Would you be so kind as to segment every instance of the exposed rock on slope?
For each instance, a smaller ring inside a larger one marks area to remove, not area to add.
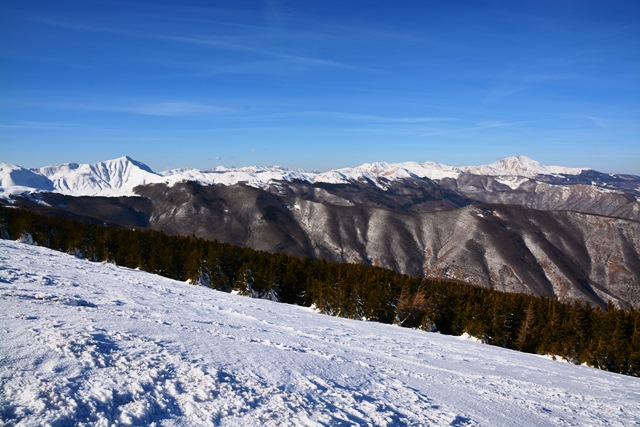
[[[161,203],[158,195],[145,194],[154,199],[154,214],[149,221],[152,228],[178,234],[192,234],[245,245],[264,250],[338,261],[369,263],[413,275],[454,278],[503,290],[559,296],[562,300],[581,299],[600,304],[610,299],[619,303],[639,305],[640,251],[640,222],[568,212],[546,212],[505,205],[480,205],[445,211],[409,213],[362,205],[340,206],[292,197],[281,197],[249,187],[198,187],[187,185],[164,190],[165,197]],[[188,196],[189,191],[202,193],[193,199]]]
[[[447,179],[441,181],[440,185],[447,190],[461,194],[471,199],[489,203],[495,203],[517,205],[541,210],[552,211],[562,210],[640,220],[640,204],[636,190],[614,191],[599,186],[586,184],[575,178],[566,181],[533,179],[519,176],[503,177],[472,175],[461,175],[457,180]]]
[[[412,275],[453,278],[509,291],[526,292],[592,301],[602,306],[608,299],[622,305],[640,305],[640,176],[612,175],[586,169],[546,166],[524,156],[515,156],[482,166],[453,167],[430,162],[374,163],[320,173],[296,171],[275,167],[219,168],[207,171],[180,169],[156,173],[145,165],[127,157],[101,163],[84,165],[69,164],[30,170],[4,164],[0,169],[0,200],[40,212],[70,216],[133,227],[146,227],[169,233],[203,237],[269,251],[330,260],[374,264]]]
[[[40,204],[22,200],[21,205],[41,211],[64,213],[132,226],[146,227],[173,234],[192,235],[269,251],[330,260],[373,264],[412,275],[458,279],[502,290],[556,296],[564,300],[586,300],[602,306],[609,299],[621,305],[640,305],[640,222],[565,211],[559,212],[540,211],[516,206],[477,204],[449,210],[414,212],[353,203],[331,203],[326,200],[336,197],[338,202],[346,200],[323,188],[306,189],[303,196],[288,191],[283,196],[245,185],[225,186],[202,186],[191,182],[169,187],[161,184],[138,188],[139,198],[60,198],[65,196],[43,195]]]

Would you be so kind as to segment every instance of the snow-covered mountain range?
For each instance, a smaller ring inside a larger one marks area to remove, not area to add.
[[[210,170],[184,169],[173,169],[155,173],[146,165],[127,156],[94,164],[84,164],[70,163],[33,169],[26,169],[19,166],[0,163],[0,196],[32,192],[53,192],[77,196],[132,196],[136,186],[158,183],[173,185],[180,182],[194,181],[204,185],[233,185],[241,182],[257,188],[263,188],[277,181],[340,184],[363,180],[368,180],[383,188],[386,182],[400,179],[413,178],[436,180],[447,178],[458,179],[462,174],[502,177],[511,187],[517,177],[532,178],[538,176],[578,175],[587,169],[546,166],[523,155],[505,158],[488,165],[455,167],[432,162],[366,163],[357,167],[336,169],[325,172],[308,172],[277,167],[250,167],[234,168],[218,167]]]
[[[477,343],[471,340],[371,322],[349,320],[317,314],[312,309],[223,293],[108,264],[94,263],[39,247],[0,239],[0,424],[12,426],[70,425],[243,426],[317,426],[342,425],[409,426],[627,426],[640,424],[640,379]]]

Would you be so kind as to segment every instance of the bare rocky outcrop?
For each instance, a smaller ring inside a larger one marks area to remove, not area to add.
[[[74,197],[48,193],[15,199],[15,205],[42,212],[137,227],[144,227],[173,234],[190,235],[296,256],[376,265],[415,276],[450,278],[507,291],[556,296],[563,301],[580,300],[602,306],[611,301],[620,306],[640,306],[640,222],[635,219],[639,205],[632,190],[629,194],[611,193],[611,198],[590,196],[593,188],[574,182],[567,191],[556,185],[523,179],[515,190],[493,177],[471,178],[465,175],[467,180],[458,184],[411,178],[402,180],[373,182],[365,180],[337,184],[277,181],[262,189],[243,184],[227,185],[205,185],[189,182],[172,185],[155,184],[136,187],[137,197]]]
[[[457,279],[502,290],[556,296],[563,300],[583,300],[602,306],[609,300],[623,306],[640,304],[640,221],[565,211],[545,211],[510,205],[471,204],[454,209],[415,212],[410,209],[393,209],[359,203],[333,203],[290,192],[282,195],[246,186],[204,187],[193,183],[169,188],[158,186],[147,187],[139,192],[154,201],[149,227],[174,234],[190,234],[269,251],[336,261],[373,264],[411,275]]]

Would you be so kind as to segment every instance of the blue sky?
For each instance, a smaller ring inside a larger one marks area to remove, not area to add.
[[[271,165],[320,171],[375,161],[434,161],[454,165],[483,164],[521,153],[547,164],[591,167],[602,171],[640,174],[640,2],[607,0],[453,1],[302,0],[298,1],[45,1],[3,1],[0,22],[0,161],[31,167],[68,162],[96,162],[128,154],[154,168]]]

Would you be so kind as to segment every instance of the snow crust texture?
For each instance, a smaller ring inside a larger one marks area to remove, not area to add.
[[[310,309],[226,294],[111,265],[93,263],[43,248],[0,240],[0,414],[3,425],[35,426],[46,425],[124,425],[189,426],[210,425],[322,426],[337,425],[413,426],[420,425],[466,426],[565,425],[620,426],[640,424],[640,379],[568,364],[455,338],[380,324],[347,320],[317,314]]]

